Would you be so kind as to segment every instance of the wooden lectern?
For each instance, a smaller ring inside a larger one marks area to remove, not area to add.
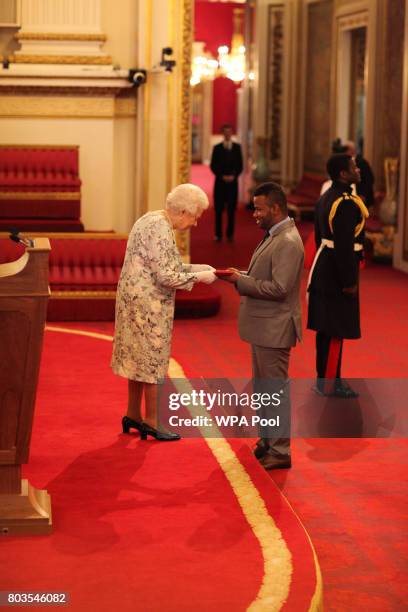
[[[33,247],[28,247],[22,257],[10,263],[0,264],[0,535],[42,535],[51,532],[51,509],[50,498],[46,490],[37,490],[21,477],[21,465],[28,462],[34,411],[49,291],[48,284],[48,262],[50,247],[48,238],[36,238]]]

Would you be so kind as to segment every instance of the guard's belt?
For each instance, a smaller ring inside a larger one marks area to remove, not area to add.
[[[321,242],[322,245],[333,249],[334,247],[334,241],[332,240],[326,239],[322,239]],[[354,243],[354,251],[358,252],[363,250],[363,245],[360,243]]]

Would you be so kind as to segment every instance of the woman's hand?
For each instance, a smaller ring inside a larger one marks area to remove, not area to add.
[[[198,282],[202,282],[208,284],[210,284],[214,282],[217,278],[213,271],[211,270],[206,270],[202,271],[194,272],[194,274]]]
[[[191,272],[193,272],[210,271],[215,272],[215,268],[207,264],[191,264]]]

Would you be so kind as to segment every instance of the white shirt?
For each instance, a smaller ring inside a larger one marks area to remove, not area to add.
[[[289,216],[286,217],[286,218],[274,225],[268,230],[271,237],[272,236],[274,232],[275,233],[278,228],[289,220]]]

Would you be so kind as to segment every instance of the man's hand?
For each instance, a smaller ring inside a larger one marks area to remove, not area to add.
[[[232,284],[236,282],[240,275],[240,271],[234,268],[227,268],[228,273],[229,271],[233,273],[227,276],[219,276],[220,280],[223,280]]]
[[[356,295],[358,292],[358,285],[354,285],[349,287],[344,287],[342,290],[343,293],[347,295]]]
[[[223,181],[228,183],[232,182],[235,178],[235,176],[233,175],[223,175],[222,178]]]

